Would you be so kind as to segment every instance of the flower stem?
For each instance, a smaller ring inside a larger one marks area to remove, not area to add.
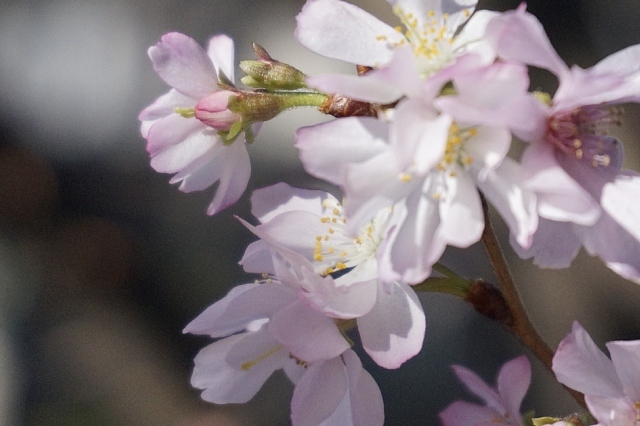
[[[538,333],[531,322],[524,307],[509,269],[507,263],[492,226],[490,219],[487,201],[481,193],[485,223],[485,227],[482,236],[482,241],[494,270],[505,301],[512,315],[512,321],[508,324],[504,324],[518,339],[534,353],[551,372],[554,352]],[[582,406],[586,408],[583,394],[572,389],[565,387],[576,401]]]

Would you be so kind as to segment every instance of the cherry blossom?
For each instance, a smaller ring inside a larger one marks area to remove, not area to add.
[[[458,377],[473,394],[482,399],[485,405],[483,406],[462,401],[455,401],[439,414],[444,426],[482,426],[486,425],[525,426],[520,411],[520,406],[530,384],[531,378],[531,368],[528,359],[523,355],[504,364],[498,375],[497,382],[497,388],[492,388],[473,372],[461,366],[453,366],[454,371]]]
[[[390,231],[380,262],[383,281],[398,280],[416,284],[430,275],[432,266],[440,257],[447,245],[467,247],[479,240],[484,226],[483,214],[477,187],[481,190],[503,216],[522,245],[527,247],[537,226],[535,198],[521,187],[522,176],[518,163],[506,157],[511,141],[511,134],[499,113],[524,100],[528,86],[526,68],[515,64],[498,64],[483,66],[474,55],[468,55],[464,60],[436,75],[424,84],[431,89],[420,97],[403,99],[392,111],[393,120],[389,123],[373,118],[347,118],[299,130],[296,143],[306,170],[312,174],[342,187],[346,195],[346,214],[353,231],[372,218],[380,210],[391,207]],[[451,78],[458,94],[435,99],[442,85]],[[512,88],[497,92],[489,90],[500,86]],[[487,84],[470,84],[479,81]]]
[[[250,176],[250,163],[243,134],[231,142],[217,130],[228,130],[235,116],[220,106],[220,95],[223,103],[228,97],[228,91],[223,91],[219,86],[220,80],[219,75],[223,74],[232,81],[234,76],[233,59],[233,41],[225,35],[214,36],[210,41],[207,52],[194,40],[180,33],[169,33],[148,50],[155,72],[173,88],[140,113],[141,133],[147,140],[147,149],[151,158],[151,166],[158,172],[175,174],[169,182],[174,183],[180,182],[180,190],[184,192],[201,191],[219,181],[215,196],[206,213],[212,215],[235,203],[244,192]],[[212,116],[212,106],[217,103],[218,117]]]
[[[342,205],[331,195],[323,191],[297,189],[282,183],[255,191],[252,197],[252,212],[262,223],[253,230],[263,238],[252,244],[247,250],[241,263],[248,272],[267,272],[271,270],[270,263],[272,250],[282,253],[286,249],[304,256],[318,274],[331,278],[331,274],[340,273],[339,277],[331,280],[335,285],[336,292],[322,293],[308,291],[305,295],[317,308],[334,317],[345,319],[357,318],[357,324],[364,349],[378,364],[386,368],[396,368],[421,350],[425,331],[425,316],[416,294],[408,285],[398,282],[393,282],[386,285],[378,279],[377,251],[387,231],[386,220],[389,215],[389,209],[383,209],[357,233],[351,233],[347,227]],[[332,300],[337,294],[337,303]]]
[[[639,424],[640,412],[640,340],[630,341],[613,341],[606,344],[611,356],[611,360],[599,349],[583,327],[577,321],[573,323],[571,332],[561,341],[553,360],[553,370],[559,382],[584,394],[589,411],[598,421],[600,426],[626,426]]]
[[[294,425],[344,424],[348,425],[383,424],[384,416],[381,394],[374,380],[364,369],[334,320],[311,308],[300,300],[293,283],[283,284],[274,277],[259,283],[237,286],[225,297],[208,308],[188,325],[183,332],[207,335],[221,339],[201,350],[195,359],[192,386],[203,390],[201,398],[214,403],[242,403],[251,399],[274,371],[282,368],[295,385],[291,408],[291,418]],[[276,269],[285,270],[280,264]]]
[[[549,70],[559,78],[559,87],[553,98],[528,107],[519,115],[513,117],[514,133],[531,144],[522,157],[522,164],[528,175],[526,186],[537,194],[540,225],[531,246],[526,250],[513,243],[514,248],[523,257],[533,257],[535,262],[542,267],[567,267],[582,246],[591,254],[601,257],[610,268],[626,278],[640,283],[640,217],[634,203],[640,193],[640,174],[622,169],[622,149],[619,141],[607,135],[610,126],[619,122],[621,110],[612,105],[623,102],[640,102],[640,63],[637,59],[640,49],[640,45],[632,46],[608,57],[590,69],[568,68],[556,53],[537,19],[520,8],[495,18],[487,27],[487,36],[501,58],[524,63]],[[523,130],[525,120],[533,127]]]

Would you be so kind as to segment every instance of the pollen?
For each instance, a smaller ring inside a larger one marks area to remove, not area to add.
[[[452,165],[456,164],[466,168],[470,166],[473,162],[473,158],[465,152],[464,148],[467,141],[476,136],[477,136],[477,128],[473,127],[467,128],[460,128],[454,121],[450,127],[446,145],[445,152],[441,161],[438,166],[439,171],[443,171],[448,170]],[[453,177],[456,174],[450,171],[449,175]]]

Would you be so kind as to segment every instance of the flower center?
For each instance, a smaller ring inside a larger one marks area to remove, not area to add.
[[[334,199],[325,199],[322,204],[326,212],[320,219],[322,223],[326,225],[326,232],[316,236],[313,259],[317,264],[316,270],[322,275],[326,275],[355,266],[367,259],[375,257],[377,248],[383,237],[384,224],[389,213],[388,209],[381,211],[367,224],[361,230],[358,236],[354,237],[347,233],[346,221],[341,204]]]
[[[620,108],[612,107],[605,107],[592,105],[577,108],[573,110],[556,113],[548,119],[545,138],[560,152],[573,156],[579,160],[589,160],[594,168],[599,166],[608,167],[612,159],[607,152],[609,147],[604,138],[609,132],[609,128],[613,125],[621,125],[620,117],[624,111]]]
[[[449,130],[445,152],[445,153],[438,167],[439,170],[444,171],[448,170],[452,177],[456,174],[452,169],[452,165],[459,165],[466,169],[473,161],[472,157],[466,153],[464,147],[466,142],[477,135],[477,127],[464,128],[460,128],[456,123],[452,123]]]
[[[407,42],[412,46],[414,54],[418,62],[418,67],[423,78],[427,77],[434,72],[441,69],[452,61],[454,57],[454,51],[453,47],[454,37],[457,26],[449,25],[449,14],[431,10],[423,17],[418,17],[413,14],[402,9],[400,5],[396,4],[393,9],[394,14],[398,17],[405,28],[404,39],[392,44],[392,48],[402,46]],[[466,9],[463,13],[468,17],[471,13],[471,9]],[[395,29],[402,33],[404,29],[400,26]]]

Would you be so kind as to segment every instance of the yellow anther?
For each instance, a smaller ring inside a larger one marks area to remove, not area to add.
[[[409,174],[402,172],[404,173],[400,173],[399,178],[401,181],[405,182],[409,182],[412,180],[412,176]]]
[[[321,235],[317,235],[319,236],[316,236],[316,241],[320,241],[322,240],[322,236]]]
[[[322,223],[327,223],[329,220],[329,218],[327,217],[322,217],[321,220]]]
[[[335,232],[333,228],[329,228],[328,231],[330,234],[334,234],[334,232]]]
[[[344,251],[340,253],[340,257],[345,257],[349,254],[345,251]]]
[[[318,253],[314,253],[314,260],[320,262],[324,259],[323,258],[322,254]]]
[[[430,17],[434,17],[435,15],[435,11],[431,10],[430,9],[427,13],[427,16]]]
[[[341,269],[345,269],[347,268],[346,264],[342,262],[338,262],[336,265],[336,269],[341,270]]]
[[[580,148],[582,145],[582,143],[580,139],[574,139],[573,142],[573,147],[576,148]]]

